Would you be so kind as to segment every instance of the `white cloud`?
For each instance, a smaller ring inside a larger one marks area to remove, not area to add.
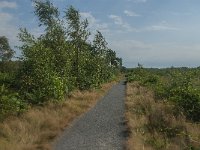
[[[109,19],[110,17],[114,22],[114,24],[118,25],[123,28],[122,29],[122,30],[125,29],[127,29],[125,30],[130,32],[133,31],[138,31],[136,29],[131,26],[131,25],[124,21],[123,21],[121,17],[116,15],[109,15]]]
[[[140,16],[140,15],[132,11],[124,10],[124,14],[128,15],[126,16],[135,17]]]
[[[80,14],[85,20],[87,18],[90,24],[91,22],[92,26],[94,24],[97,22],[96,18],[90,13],[92,12],[80,12]]]
[[[14,16],[12,14],[8,13],[0,12],[0,30],[1,30],[0,34],[2,35],[6,33],[8,33],[14,30],[8,30],[11,29],[9,27],[13,28],[13,29],[17,28],[13,25],[12,26],[12,21],[14,18]],[[8,27],[9,29],[7,29]]]
[[[137,49],[151,49],[152,47],[152,45],[150,44],[148,44],[142,41],[134,40],[126,40],[124,41],[126,45],[127,44],[130,48],[134,48],[133,47]]]
[[[2,24],[7,23],[13,19],[13,16],[12,15],[8,13],[0,12],[0,23]]]
[[[18,45],[19,41],[17,37],[18,32],[18,28],[17,27],[14,23],[14,22],[16,19],[16,18],[13,14],[4,12],[3,9],[6,8],[14,9],[18,7],[17,6],[16,2],[0,1],[0,36],[5,36],[7,37],[12,48],[17,45]]]
[[[149,51],[154,48],[151,46],[153,45],[143,42],[144,41],[132,40],[120,40],[117,39],[110,41],[110,45],[112,49],[116,51],[119,56],[122,57],[124,65],[127,67],[131,67],[136,66],[138,62],[143,64],[145,60],[149,60],[148,59],[147,57],[151,54],[152,56],[152,52]]]
[[[89,24],[89,28],[94,31],[98,30],[102,32],[109,32],[108,24],[107,23],[103,23],[99,20],[94,17],[91,12],[81,12],[80,14],[83,18],[88,20]]]
[[[0,36],[5,36],[7,37],[12,48],[15,46],[17,46],[19,43],[19,41],[17,37],[18,31],[18,27],[17,29],[16,25],[14,25],[12,21],[15,19],[13,15],[12,14],[0,12]]]
[[[170,30],[174,31],[177,30],[181,30],[179,28],[175,27],[174,27],[170,25],[165,21],[163,21],[155,25],[151,25],[151,26],[145,28],[144,30],[147,31],[163,31]]]
[[[0,4],[0,8],[17,8],[17,4],[14,2],[1,1]]]
[[[119,56],[123,58],[124,62],[124,65],[128,67],[132,67],[137,66],[138,62],[142,64],[146,67],[169,67],[173,65],[174,66],[193,66],[198,64],[200,55],[199,50],[200,52],[200,44],[188,44],[184,43],[168,42],[156,43],[152,43],[136,40],[120,40],[116,38],[114,38],[110,43],[111,48],[116,51]]]
[[[121,20],[123,19],[119,16],[114,15],[110,15],[109,18],[113,19],[115,24],[119,25],[123,25],[125,23]]]
[[[10,13],[0,12],[0,36],[6,36],[8,38],[10,46],[14,49],[16,49],[13,47],[21,45],[21,43],[18,38],[17,36],[19,32],[19,28],[16,24],[16,22],[19,22],[17,17],[13,14]],[[42,34],[44,33],[44,29],[40,27],[39,29],[39,27],[35,27],[34,29],[34,27],[30,29],[27,30],[36,37],[38,37]],[[16,50],[16,56],[20,56],[20,51],[18,50]]]

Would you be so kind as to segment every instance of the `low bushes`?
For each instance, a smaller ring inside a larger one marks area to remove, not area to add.
[[[197,80],[198,76],[197,71],[200,71],[197,69],[189,70],[173,69],[169,70],[168,69],[166,74],[159,73],[167,70],[164,70],[165,69],[158,71],[153,71],[149,69],[140,68],[136,68],[130,73],[128,73],[127,77],[129,82],[134,81],[140,82],[139,83],[144,86],[147,86],[153,90],[155,95],[155,98],[159,100],[167,100],[173,102],[178,109],[179,110],[183,112],[187,118],[188,119],[193,121],[198,122],[200,121],[200,88],[196,85],[200,85],[200,83],[193,84],[194,81]]]
[[[200,125],[195,123],[188,122],[182,112],[176,109],[179,108],[171,101],[161,100],[155,99],[154,92],[148,88],[142,86],[135,82],[133,83],[128,83],[127,88],[126,113],[126,117],[128,121],[127,125],[128,125],[130,133],[127,144],[128,144],[127,149],[130,150],[136,150],[140,149],[153,150],[151,149],[158,150],[198,150],[200,147],[200,136],[199,138],[200,130]]]

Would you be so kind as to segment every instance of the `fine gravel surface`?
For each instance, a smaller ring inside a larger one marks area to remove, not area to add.
[[[61,137],[57,139],[56,143],[54,145],[54,150],[121,150],[125,149],[126,129],[124,121],[124,112],[125,106],[124,102],[125,98],[125,82],[121,80],[121,82],[113,86],[111,90],[89,111],[83,115],[78,119],[71,124],[73,125],[66,129]]]

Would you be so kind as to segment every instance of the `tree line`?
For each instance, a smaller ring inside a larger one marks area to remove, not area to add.
[[[100,31],[97,31],[92,42],[90,43],[88,39],[91,33],[88,28],[89,23],[87,19],[83,19],[78,11],[73,6],[67,7],[64,12],[64,16],[61,17],[59,10],[48,0],[40,1],[34,0],[34,13],[38,18],[40,27],[44,28],[43,34],[38,37],[36,37],[29,32],[26,28],[21,28],[18,36],[22,44],[19,48],[23,54],[18,62],[18,68],[12,77],[6,73],[1,69],[0,79],[1,81],[1,90],[0,101],[1,112],[6,112],[6,108],[18,110],[24,109],[25,105],[30,104],[40,104],[50,100],[58,101],[64,99],[64,96],[74,89],[86,90],[87,89],[99,87],[102,83],[107,82],[114,78],[119,72],[122,66],[122,59],[116,56],[116,52],[108,48],[108,44]],[[4,37],[0,37],[0,52],[1,66],[10,60],[13,54],[13,50],[9,47],[8,40]],[[8,84],[5,83],[6,78],[13,81]]]

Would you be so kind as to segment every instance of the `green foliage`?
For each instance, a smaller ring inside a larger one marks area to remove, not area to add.
[[[21,28],[18,36],[22,44],[19,48],[21,50],[22,56],[19,61],[11,61],[11,57],[13,56],[13,50],[10,48],[7,37],[0,37],[0,64],[0,85],[1,89],[0,94],[0,119],[2,119],[9,115],[17,114],[24,111],[30,104],[41,104],[49,100],[58,101],[63,100],[66,94],[75,89],[85,90],[92,88],[98,88],[102,83],[107,82],[114,78],[119,73],[122,66],[122,59],[117,57],[115,52],[107,47],[107,43],[101,32],[97,30],[93,43],[88,41],[90,33],[88,29],[88,23],[87,19],[83,20],[78,10],[71,6],[64,13],[64,17],[60,17],[60,13],[56,7],[48,0],[41,1],[33,0],[35,10],[34,13],[38,19],[40,28],[42,25],[43,33],[37,38],[30,34],[26,28]]]
[[[139,68],[137,68],[133,71],[129,73],[128,72],[127,78],[128,82],[137,81],[141,82],[139,83],[143,85],[150,85],[148,86],[155,85],[159,82],[159,76],[155,74],[152,74],[143,68],[137,67]]]
[[[161,99],[168,100],[174,103],[178,109],[176,110],[181,110],[185,115],[188,119],[193,121],[198,122],[200,121],[200,88],[199,75],[200,71],[198,68],[194,69],[181,68],[161,69],[159,70],[147,69],[139,67],[137,68],[132,70],[127,73],[127,78],[128,82],[136,81],[143,85],[147,86],[153,89],[155,94],[156,99]]]
[[[35,12],[34,12],[36,16],[38,16],[39,21],[40,19],[40,24],[39,24],[40,26],[43,25],[48,27],[53,25],[57,23],[55,22],[57,19],[59,15],[58,9],[54,7],[52,3],[48,0],[47,0],[43,2],[36,0],[33,1],[35,5]]]
[[[9,115],[15,115],[20,113],[26,110],[27,108],[27,104],[21,100],[19,95],[18,93],[9,91],[3,84],[0,88],[0,120],[1,120],[8,116]]]
[[[185,114],[187,118],[192,120],[195,121],[200,121],[199,114],[200,116],[200,96],[199,91],[198,91],[190,86],[181,86],[174,88],[170,90],[170,95],[169,99],[173,101],[177,104],[177,106],[181,108]]]
[[[25,61],[24,59],[24,64],[22,72],[23,72],[22,79],[22,92],[26,91],[25,92],[25,95],[29,95],[30,96],[24,98],[28,100],[30,101],[28,102],[35,103],[40,103],[50,99],[56,99],[60,100],[64,97],[65,85],[67,81],[66,80],[61,78],[58,73],[54,70],[53,58],[51,49],[45,47],[42,42],[40,43],[38,42],[37,44],[31,47],[26,55],[27,59]]]
[[[161,139],[157,138],[154,138],[153,136],[153,138],[146,141],[147,144],[152,145],[155,150],[163,150],[166,146],[167,144],[164,138],[159,138]]]
[[[87,64],[88,66],[87,61],[89,60],[90,56],[90,45],[87,44],[86,41],[87,40],[90,33],[87,28],[88,28],[88,22],[86,18],[86,20],[82,20],[80,15],[78,11],[73,7],[69,7],[65,13],[65,17],[67,21],[68,24],[67,33],[69,37],[70,42],[68,43],[71,45],[72,49],[72,62],[73,66],[71,69],[72,75],[75,77],[76,81],[76,86],[80,89],[86,89],[90,87],[90,81],[88,81],[87,76],[86,76],[88,73]]]
[[[15,74],[19,71],[18,70],[20,67],[22,63],[21,61],[0,61],[0,72],[2,73],[6,73]]]
[[[10,60],[13,56],[14,52],[10,47],[9,42],[8,44],[8,39],[4,36],[0,36],[0,60],[2,61],[6,61]]]
[[[7,73],[0,73],[0,85],[6,84],[7,85],[13,84],[11,83],[14,82],[14,78],[13,75],[11,75]]]
[[[122,64],[122,60],[116,57],[116,53],[107,47],[107,43],[101,32],[98,31],[92,46],[87,40],[90,33],[88,30],[88,21],[82,19],[80,13],[72,6],[66,9],[64,19],[60,19],[60,14],[58,10],[49,0],[44,1],[34,1],[35,5],[35,14],[38,18],[39,22],[39,26],[43,26],[45,29],[43,34],[38,38],[36,38],[25,29],[20,30],[19,38],[23,44],[20,48],[22,51],[23,66],[20,74],[21,80],[21,95],[29,102],[35,104],[42,103],[51,99],[58,100],[62,100],[65,94],[67,94],[75,88],[82,90],[98,87],[102,83],[109,81],[118,71]],[[67,22],[67,28],[63,22]]]

